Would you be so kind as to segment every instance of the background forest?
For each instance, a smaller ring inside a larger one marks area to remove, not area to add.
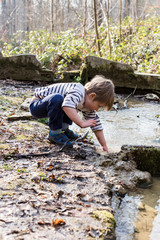
[[[43,66],[53,70],[58,74],[65,70],[77,69],[83,62],[85,57],[88,55],[100,56],[107,59],[130,64],[135,70],[135,71],[160,74],[160,0],[0,0],[0,46],[3,56],[10,56],[20,54],[35,54]]]

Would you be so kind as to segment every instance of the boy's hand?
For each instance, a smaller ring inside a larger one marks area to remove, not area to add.
[[[96,120],[92,119],[91,119],[84,121],[80,118],[77,112],[77,110],[69,107],[63,107],[63,110],[72,121],[82,128],[84,128],[94,126],[96,125]]]
[[[105,152],[109,153],[108,147],[107,146],[103,146],[103,151],[107,151]]]
[[[97,138],[97,139],[102,147],[104,151],[106,151],[108,154],[109,152],[106,142],[103,132],[103,130],[98,130],[100,131],[96,131],[94,132]]]
[[[80,127],[83,128],[94,126],[96,125],[96,120],[92,119],[90,119],[82,122]]]

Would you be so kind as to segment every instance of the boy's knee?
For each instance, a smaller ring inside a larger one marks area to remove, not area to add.
[[[57,94],[53,96],[50,101],[51,101],[51,103],[55,104],[55,103],[59,105],[61,105],[64,99],[64,97],[62,95],[58,94]]]

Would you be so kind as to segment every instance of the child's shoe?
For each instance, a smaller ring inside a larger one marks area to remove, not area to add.
[[[71,130],[67,128],[68,129],[64,130],[65,135],[70,139],[77,139],[79,137],[78,134],[75,133]]]
[[[53,134],[50,130],[48,139],[52,142],[57,143],[59,145],[64,145],[66,142],[66,147],[71,147],[73,146],[72,142],[70,142],[68,137],[65,135],[64,131],[61,132],[57,134]]]

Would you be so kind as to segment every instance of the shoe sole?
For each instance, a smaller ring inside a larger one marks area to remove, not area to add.
[[[53,143],[54,143],[60,146],[62,146],[66,143],[61,143],[48,137],[48,140]],[[67,143],[65,147],[73,147],[73,144],[67,145]]]

